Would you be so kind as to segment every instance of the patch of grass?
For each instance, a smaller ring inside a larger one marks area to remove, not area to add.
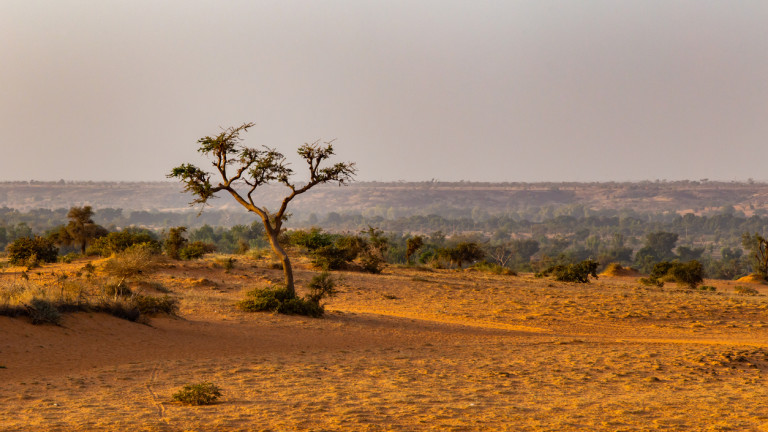
[[[202,382],[202,383],[186,385],[172,396],[172,400],[183,404],[196,406],[203,405],[209,405],[215,403],[218,398],[222,395],[221,390],[214,384],[207,382]]]
[[[708,291],[713,292],[717,291],[717,288],[713,286],[705,285],[703,285],[697,288],[702,291]]]

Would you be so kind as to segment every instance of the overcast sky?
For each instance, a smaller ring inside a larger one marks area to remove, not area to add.
[[[303,142],[335,138],[339,159],[358,162],[359,180],[588,181],[676,179],[768,180],[768,1],[615,1],[486,1],[352,0],[348,1],[56,0],[0,0],[0,180],[163,180],[172,167],[188,161],[202,163],[196,153],[196,139],[251,120],[258,125],[246,135],[248,146],[268,145],[292,154]]]

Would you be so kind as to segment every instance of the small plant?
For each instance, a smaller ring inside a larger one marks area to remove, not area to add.
[[[758,291],[755,289],[751,287],[739,285],[738,285],[734,287],[734,289],[737,294],[746,295],[757,295]]]
[[[203,383],[186,385],[172,396],[173,401],[188,405],[209,405],[215,403],[218,398],[221,397],[221,390],[214,384],[207,382],[201,382]]]
[[[308,285],[310,291],[307,297],[307,300],[315,302],[319,305],[321,300],[327,297],[333,297],[337,292],[335,288],[336,281],[333,278],[330,273],[323,271],[321,274],[314,276]]]
[[[702,291],[707,291],[714,292],[718,289],[716,287],[707,285],[703,285],[697,288]]]

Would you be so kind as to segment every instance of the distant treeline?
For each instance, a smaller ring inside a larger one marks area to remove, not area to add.
[[[385,232],[392,246],[389,257],[396,262],[404,259],[407,239],[422,234],[428,242],[439,246],[446,237],[450,241],[472,241],[503,254],[505,248],[515,257],[508,266],[524,271],[532,260],[555,259],[573,262],[590,258],[606,263],[616,261],[647,270],[655,259],[701,260],[711,276],[729,278],[751,270],[742,241],[743,234],[764,234],[768,225],[768,216],[754,215],[747,217],[744,213],[728,207],[713,215],[698,216],[691,213],[683,215],[670,212],[658,214],[640,213],[630,210],[591,210],[578,205],[537,209],[535,220],[526,219],[520,211],[503,215],[489,215],[475,208],[469,217],[452,218],[435,215],[388,218],[375,215],[329,213],[320,217],[311,214],[307,219],[292,223],[293,229],[319,227],[328,232],[343,232],[358,233],[374,227]],[[104,208],[94,210],[94,222],[113,232],[134,226],[148,229],[161,237],[170,227],[187,226],[190,240],[212,243],[222,252],[234,252],[245,243],[252,247],[267,245],[261,237],[260,222],[248,213],[216,210],[179,213],[140,211],[125,212],[120,209]],[[6,207],[0,209],[0,249],[20,237],[49,234],[66,222],[68,209],[47,210],[43,209],[21,212]],[[666,244],[651,256],[647,249],[654,239],[665,238]],[[667,237],[658,237],[658,233],[669,233]],[[723,262],[730,262],[724,269]]]

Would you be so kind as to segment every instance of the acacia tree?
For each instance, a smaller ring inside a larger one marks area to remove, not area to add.
[[[107,234],[108,230],[94,222],[92,218],[94,214],[91,206],[86,206],[82,207],[71,207],[67,214],[69,221],[67,225],[59,228],[58,232],[54,232],[54,238],[57,244],[62,245],[74,245],[79,246],[81,253],[85,254],[87,244],[90,240],[101,237]]]
[[[283,224],[287,218],[286,212],[289,204],[294,198],[319,184],[330,183],[346,184],[353,180],[356,170],[355,163],[336,163],[329,166],[320,166],[335,153],[331,142],[305,144],[298,148],[298,154],[308,165],[309,181],[301,186],[290,179],[293,173],[283,154],[272,148],[255,149],[243,146],[240,134],[252,127],[254,123],[245,123],[239,126],[226,129],[214,137],[207,136],[198,140],[199,152],[212,159],[212,163],[216,170],[216,181],[211,181],[212,174],[191,164],[183,164],[173,169],[168,177],[177,178],[185,184],[185,189],[196,197],[190,205],[204,205],[219,192],[227,192],[242,206],[259,217],[263,223],[272,250],[279,256],[282,263],[286,288],[291,294],[295,295],[294,279],[290,259],[278,240]],[[260,186],[275,182],[284,184],[289,190],[288,194],[284,197],[277,211],[273,212],[258,203],[254,194]]]

